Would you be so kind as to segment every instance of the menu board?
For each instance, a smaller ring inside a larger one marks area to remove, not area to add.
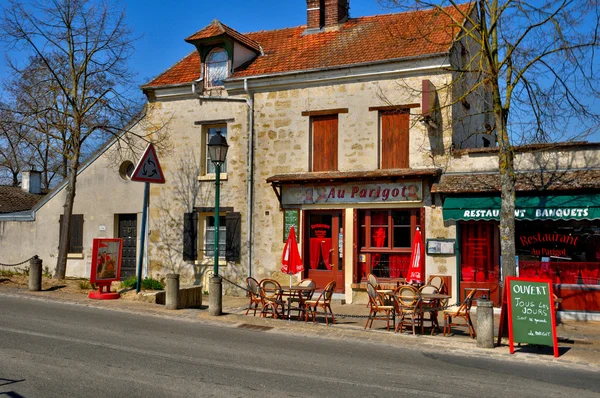
[[[554,355],[558,357],[558,349],[556,333],[556,323],[554,309],[552,286],[553,281],[513,277],[507,277],[506,284],[506,301],[508,313],[510,352],[514,354],[514,343],[525,343],[550,346],[554,346]]]
[[[298,241],[299,222],[299,210],[295,209],[290,210],[284,210],[284,221],[283,242],[287,241],[291,227],[294,226],[296,238]]]

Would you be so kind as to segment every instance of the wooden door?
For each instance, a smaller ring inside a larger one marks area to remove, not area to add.
[[[317,286],[317,290],[321,290],[332,280],[336,280],[336,292],[344,292],[344,272],[343,249],[344,241],[342,211],[315,211],[309,213],[304,217],[305,221],[304,256],[305,272],[306,277],[313,279]]]
[[[136,248],[137,244],[137,214],[119,214],[119,224],[118,237],[123,239],[122,263],[121,272],[121,280],[127,279],[132,276],[136,275],[137,258],[136,254],[137,254]]]
[[[313,166],[311,171],[337,171],[338,167],[338,115],[324,115],[320,116],[314,116],[312,120],[313,144],[312,161]]]
[[[409,110],[400,110],[398,111],[387,111],[381,113],[381,169],[402,168],[409,168]]]

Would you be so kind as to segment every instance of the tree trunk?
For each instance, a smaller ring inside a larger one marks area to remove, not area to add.
[[[71,221],[71,217],[73,213],[73,207],[76,194],[76,183],[79,164],[79,147],[73,152],[73,158],[70,164],[68,180],[68,184],[66,190],[67,194],[65,200],[61,231],[59,241],[59,251],[54,278],[59,279],[64,279],[66,275],[67,258],[69,246]]]
[[[499,148],[499,165],[501,192],[500,233],[501,262],[503,282],[507,276],[516,276],[516,252],[514,239],[515,237],[515,186],[514,155],[510,143],[506,125],[506,116],[504,110],[499,107],[500,111],[495,111]]]

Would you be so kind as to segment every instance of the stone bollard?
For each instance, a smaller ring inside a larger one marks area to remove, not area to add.
[[[179,305],[179,274],[167,274],[166,289],[165,305],[166,309],[171,310],[177,310]]]
[[[42,260],[36,255],[30,260],[29,279],[29,291],[41,291],[42,283]]]
[[[481,348],[494,348],[494,325],[493,302],[489,300],[477,300],[477,325],[476,329],[477,339],[477,346]]]
[[[222,313],[222,277],[218,276],[214,276],[210,279],[209,292],[209,315],[214,316],[220,316]]]

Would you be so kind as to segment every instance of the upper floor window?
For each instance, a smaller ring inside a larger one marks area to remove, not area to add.
[[[321,115],[312,117],[312,171],[316,172],[321,171],[337,171],[338,167],[338,114],[332,114],[330,115]]]
[[[209,154],[208,148],[208,144],[210,140],[215,134],[220,133],[223,137],[227,139],[227,125],[221,125],[219,126],[211,126],[207,127],[207,131],[206,135],[205,142],[204,156],[206,164],[206,174],[215,174],[215,165],[211,160]],[[227,173],[227,158],[226,161],[222,164],[220,169],[221,173]]]
[[[228,76],[228,54],[224,49],[220,48],[214,49],[207,55],[205,63],[205,77],[206,87],[219,87],[224,85],[224,81]]]
[[[409,114],[408,109],[400,109],[402,110],[384,111],[380,112],[380,141],[381,169],[409,168]]]

